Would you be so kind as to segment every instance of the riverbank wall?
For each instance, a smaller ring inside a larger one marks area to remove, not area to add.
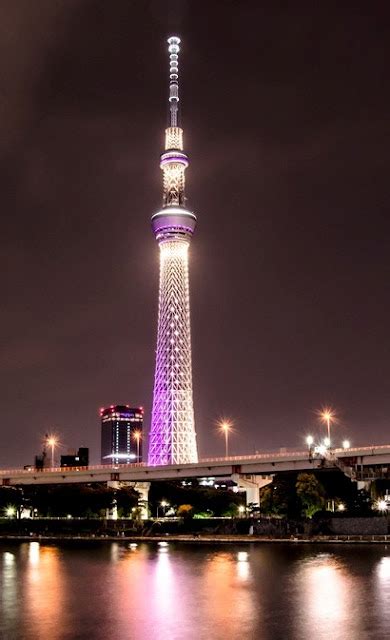
[[[277,518],[263,518],[259,519],[243,518],[178,519],[162,518],[157,520],[139,521],[128,519],[115,520],[97,519],[40,518],[30,519],[0,519],[0,537],[9,536],[23,536],[27,538],[43,536],[76,537],[129,537],[139,536],[150,538],[169,536],[244,536],[251,535],[266,539],[287,539],[303,537],[309,539],[316,537],[354,536],[359,537],[390,536],[390,519],[385,516],[361,517],[339,517],[332,514],[326,514],[317,519],[296,521]]]

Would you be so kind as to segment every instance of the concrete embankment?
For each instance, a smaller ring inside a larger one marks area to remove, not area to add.
[[[205,544],[266,544],[270,543],[313,544],[390,544],[390,535],[363,535],[309,536],[273,537],[250,535],[186,535],[143,536],[121,536],[103,535],[99,536],[77,535],[0,535],[0,543],[21,542],[39,542],[43,543],[58,542],[83,542],[99,543],[103,542],[148,543],[172,543]]]

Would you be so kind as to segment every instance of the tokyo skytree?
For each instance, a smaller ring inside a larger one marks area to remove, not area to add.
[[[191,347],[188,257],[190,242],[196,226],[196,216],[186,208],[185,187],[185,170],[188,165],[188,158],[183,149],[183,132],[178,122],[179,108],[178,62],[180,39],[175,36],[168,39],[169,64],[169,125],[165,132],[165,149],[161,156],[160,165],[163,172],[163,202],[161,210],[152,216],[152,228],[160,250],[160,269],[157,346],[151,428],[149,436],[148,465],[193,463],[198,461],[193,405]]]

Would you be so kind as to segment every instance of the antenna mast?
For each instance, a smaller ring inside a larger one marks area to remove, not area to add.
[[[181,43],[180,38],[176,36],[168,37],[168,47],[170,62],[170,79],[169,92],[170,114],[170,127],[178,127],[178,108],[179,98],[178,75],[178,54],[180,50],[179,44]]]

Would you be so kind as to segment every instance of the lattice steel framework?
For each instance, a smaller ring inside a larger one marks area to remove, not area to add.
[[[188,258],[189,246],[196,224],[196,216],[185,207],[185,171],[189,161],[183,150],[183,131],[178,125],[178,58],[180,39],[172,36],[168,40],[170,57],[170,125],[165,132],[165,150],[161,156],[160,166],[163,172],[163,208],[152,216],[152,227],[160,248],[160,275],[157,346],[151,430],[149,436],[149,452],[148,461],[150,465],[179,464],[198,461],[193,406]]]

